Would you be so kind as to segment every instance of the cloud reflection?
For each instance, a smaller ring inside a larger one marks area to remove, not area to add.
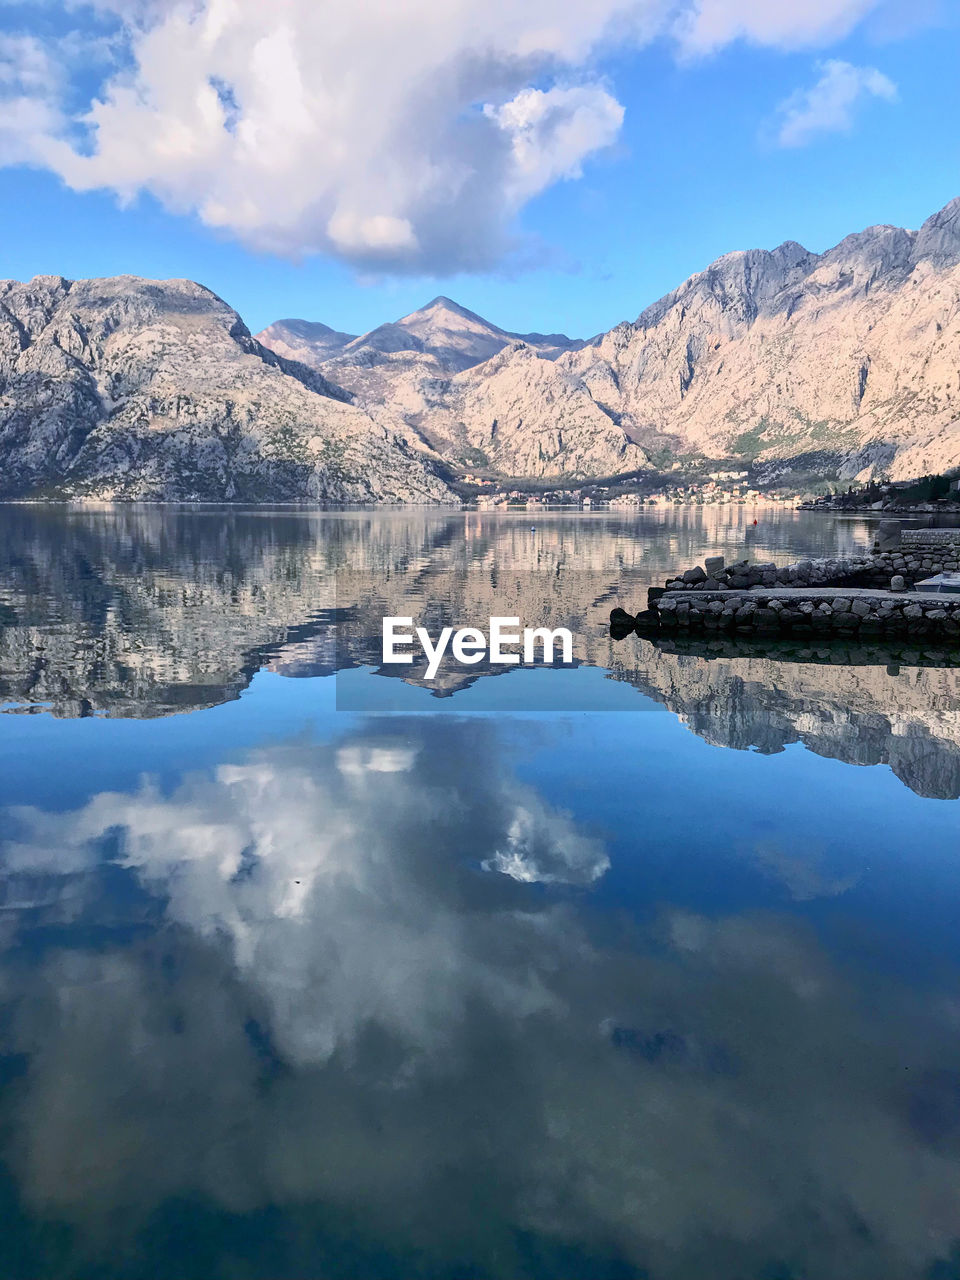
[[[858,975],[829,957],[811,928],[792,917],[738,911],[715,917],[662,904],[646,925],[605,918],[574,887],[594,883],[607,865],[601,844],[514,777],[493,726],[454,721],[359,727],[333,744],[277,744],[183,781],[169,794],[150,784],[135,794],[103,793],[72,814],[18,810],[5,866],[41,880],[61,866],[95,872],[105,851],[163,908],[163,926],[126,945],[48,945],[30,965],[12,950],[0,972],[4,998],[22,993],[2,1031],[2,1053],[28,1055],[28,1068],[3,1105],[9,1160],[32,1212],[68,1219],[111,1243],[173,1197],[200,1197],[237,1215],[265,1206],[328,1205],[397,1247],[449,1263],[468,1255],[479,1275],[551,1274],[516,1255],[518,1233],[622,1260],[625,1274],[728,1280],[731,1275],[816,1275],[819,1280],[922,1276],[959,1233],[960,1125],[950,1122],[960,1076],[948,1068],[960,1028],[960,1002],[951,991],[918,990]]]

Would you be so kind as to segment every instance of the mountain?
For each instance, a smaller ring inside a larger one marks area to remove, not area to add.
[[[72,282],[54,276],[0,284],[0,497],[73,497],[172,500],[433,502],[452,497],[442,476],[479,470],[504,479],[581,480],[648,470],[652,458],[751,462],[765,478],[904,478],[960,466],[960,204],[957,198],[915,231],[881,225],[850,236],[821,255],[795,244],[726,254],[639,315],[588,342],[552,335],[510,333],[442,296],[406,317],[356,337],[315,322],[285,319],[253,338],[235,311],[199,283],[121,278]]]
[[[127,276],[74,282],[53,276],[0,284],[0,498],[68,497],[183,500],[438,501],[451,496],[431,463],[354,403],[351,395],[312,369],[278,355],[253,339],[235,311],[204,287],[186,280],[152,281]]]
[[[490,360],[461,373],[437,387],[433,401],[411,412],[407,404],[393,403],[439,453],[457,463],[484,468],[511,477],[606,476],[648,468],[648,454],[628,436],[613,413],[595,397],[575,371],[523,344],[504,349]]]
[[[506,331],[444,296],[438,296],[422,308],[394,322],[386,323],[358,337],[339,333],[322,324],[300,320],[278,321],[256,336],[260,342],[283,355],[290,355],[316,367],[323,366],[334,354],[342,354],[340,365],[344,370],[382,356],[410,353],[432,357],[438,368],[454,372],[472,367],[490,358],[509,345],[519,342],[552,356],[581,347],[583,343],[560,334],[519,334]]]
[[[279,320],[258,335],[258,341],[283,357],[311,365],[341,350],[357,336],[339,332],[322,323],[293,319]]]
[[[451,419],[461,412],[460,395],[470,384],[458,376],[476,368],[483,388],[495,370],[487,366],[504,351],[514,349],[532,352],[548,363],[564,353],[579,350],[585,343],[559,334],[518,334],[504,330],[442,295],[399,321],[384,324],[333,349],[326,325],[312,345],[306,338],[312,322],[286,321],[269,326],[257,339],[281,355],[292,354],[347,389],[376,417],[406,423],[410,447],[419,447],[462,467],[489,462],[507,475],[555,475],[556,429],[547,404],[549,423],[545,439],[535,439],[529,424],[511,449],[514,433],[507,431],[496,449],[486,450],[488,417],[484,408],[483,423],[467,425]],[[561,449],[561,470],[582,458],[606,471],[632,468],[620,466],[622,433],[616,432],[616,447],[610,452],[606,435],[610,424],[604,413],[588,406],[576,409],[566,425],[567,440],[578,439],[576,450]],[[582,440],[585,424],[595,424],[596,439]],[[478,400],[485,403],[488,395],[481,389]],[[632,459],[633,466],[643,465],[643,459]],[[564,395],[561,383],[554,394]]]
[[[805,469],[848,476],[889,471],[897,478],[941,470],[960,461],[960,198],[913,231],[887,226],[871,227],[818,256],[789,241],[770,252],[757,250],[728,254],[643,312],[635,324],[618,326],[589,348],[560,358],[558,371],[579,374],[590,394],[639,437],[652,430],[676,437],[678,451],[769,462],[768,470]]]
[[[960,465],[960,209],[957,198],[915,231],[880,225],[850,236],[822,255],[789,241],[770,251],[757,249],[726,254],[640,314],[587,343],[554,336],[510,334],[442,297],[410,316],[346,343],[333,353],[317,344],[308,362],[334,381],[352,390],[367,410],[406,422],[412,443],[418,441],[461,467],[487,467],[499,475],[580,478],[628,472],[647,466],[649,451],[755,463],[768,475],[856,477],[887,473],[898,479]],[[271,328],[260,337],[271,346]]]

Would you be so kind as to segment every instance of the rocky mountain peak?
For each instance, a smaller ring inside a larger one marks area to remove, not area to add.
[[[637,327],[646,331],[660,325],[668,313],[677,309],[684,315],[712,313],[725,331],[732,325],[752,322],[762,313],[771,309],[780,294],[803,278],[817,261],[817,257],[796,242],[788,241],[771,251],[759,249],[734,251],[720,257],[702,271],[694,274],[678,289],[648,307],[638,318]]]
[[[405,323],[430,313],[444,312],[481,325],[486,328],[496,328],[477,314],[462,306],[445,295],[438,295],[423,307],[412,313],[399,323]]]
[[[916,262],[927,261],[940,270],[960,263],[960,197],[956,197],[924,222],[916,235],[914,256]]]
[[[899,288],[915,266],[915,232],[894,226],[880,224],[846,237],[837,245],[819,256],[815,276],[821,284],[832,283],[838,287],[864,292],[876,287]]]
[[[253,339],[234,309],[193,281],[149,281],[130,276],[73,283],[56,276],[0,284],[0,489],[6,495],[67,492],[100,496],[442,498],[449,493],[432,469],[437,456],[465,471],[484,467],[502,477],[604,477],[649,466],[646,448],[754,464],[772,474],[822,475],[843,480],[878,472],[902,478],[960,464],[960,203],[957,198],[914,231],[884,224],[868,227],[818,255],[795,241],[725,254],[628,322],[586,343],[555,335],[512,333],[441,294],[411,314],[355,337],[319,322],[283,319]]]
[[[357,335],[338,331],[323,323],[291,318],[275,322],[258,335],[258,340],[278,354],[308,364],[313,364],[318,354],[333,355],[355,339]]]

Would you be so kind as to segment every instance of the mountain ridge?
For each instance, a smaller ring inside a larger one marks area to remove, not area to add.
[[[275,501],[442,501],[452,496],[433,466],[394,433],[353,403],[353,396],[317,370],[279,355],[254,339],[237,313],[209,289],[188,280],[153,281],[131,276],[74,281],[50,276],[0,283],[0,498],[77,497],[105,499]]]
[[[818,255],[790,239],[773,248],[727,253],[625,322],[590,340],[508,332],[443,295],[405,317],[355,336],[312,321],[281,321],[254,337],[237,313],[208,288],[189,280],[151,281],[132,275],[75,282],[53,275],[0,283],[0,498],[83,498],[187,501],[442,502],[454,499],[447,479],[480,471],[495,479],[566,483],[651,470],[653,457],[695,467],[714,459],[753,465],[758,478],[802,488],[813,481],[911,477],[960,467],[960,202],[957,197],[913,231],[878,223]]]
[[[324,375],[349,389],[369,412],[392,415],[456,467],[487,466],[492,474],[562,479],[625,473],[650,464],[642,447],[672,442],[679,456],[728,459],[759,464],[769,476],[853,479],[887,473],[898,479],[960,464],[960,236],[960,198],[956,198],[914,230],[876,223],[818,254],[789,238],[771,250],[747,249],[724,254],[639,313],[591,339],[511,334],[442,295],[401,321],[378,327],[326,358],[318,349],[311,362]],[[481,330],[486,344],[447,341],[457,326],[423,322],[437,308]]]

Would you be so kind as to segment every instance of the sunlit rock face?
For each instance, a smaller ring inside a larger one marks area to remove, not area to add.
[[[537,335],[509,335],[445,299],[334,349],[327,328],[311,341],[302,322],[284,322],[260,336],[277,350],[307,359],[377,412],[390,411],[406,422],[412,438],[463,465],[485,465],[506,476],[587,478],[646,468],[650,449],[763,462],[770,477],[792,470],[849,477],[887,471],[896,478],[936,472],[960,462],[960,394],[955,355],[960,339],[960,198],[913,231],[889,226],[870,227],[819,256],[790,241],[774,249],[729,252],[645,310],[634,323],[623,323],[587,343]]]
[[[28,283],[0,282],[0,496],[172,500],[437,501],[449,496],[446,486],[418,454],[351,402],[350,395],[308,367],[284,359],[253,340],[237,314],[209,290],[186,280],[156,281],[127,277],[72,282],[58,277],[39,277]]]
[[[563,358],[604,401],[638,429],[653,427],[678,435],[687,446],[717,457],[731,454],[785,463],[807,455],[832,454],[849,476],[876,467],[901,477],[938,471],[960,460],[960,395],[954,357],[960,334],[960,198],[929,219],[918,232],[882,225],[850,236],[821,256],[788,242],[775,250],[729,253],[642,313],[634,325],[618,327],[593,347]]]
[[[874,226],[819,256],[789,242],[774,250],[729,253],[626,324],[586,343],[557,334],[511,334],[442,296],[408,316],[354,338],[318,322],[281,320],[254,339],[230,306],[197,283],[124,277],[73,282],[54,276],[0,284],[0,495],[164,500],[437,502],[452,498],[438,466],[479,467],[510,477],[582,479],[645,470],[663,451],[764,461],[769,475],[794,468],[853,476],[879,470],[903,477],[941,470],[960,461],[959,396],[954,355],[960,336],[960,199],[929,219],[919,231]]]

